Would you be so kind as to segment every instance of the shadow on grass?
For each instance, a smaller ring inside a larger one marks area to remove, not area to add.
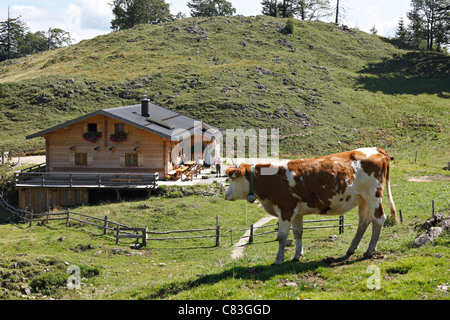
[[[254,282],[260,281],[265,282],[278,275],[287,275],[297,274],[297,275],[313,273],[320,267],[335,268],[343,265],[347,265],[364,260],[364,258],[350,258],[344,256],[337,258],[327,256],[324,260],[299,262],[286,261],[280,266],[265,265],[245,266],[234,266],[220,272],[200,276],[196,279],[180,283],[169,283],[157,289],[156,292],[141,297],[141,299],[165,299],[182,292],[191,290],[202,285],[213,285],[220,282],[235,278],[243,280],[248,280]]]
[[[450,99],[450,56],[434,52],[415,51],[400,55],[395,55],[391,58],[387,58],[380,62],[370,64],[365,68],[359,71],[361,75],[358,79],[358,87],[364,89],[375,92],[380,91],[386,94],[411,94],[416,95],[424,93],[431,94],[437,94],[442,98]]]

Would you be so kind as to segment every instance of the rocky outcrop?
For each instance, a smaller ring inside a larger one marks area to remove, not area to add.
[[[419,229],[424,232],[418,236],[414,241],[414,246],[419,247],[425,245],[439,237],[443,231],[450,229],[450,217],[446,217],[440,214],[436,214],[425,222]]]

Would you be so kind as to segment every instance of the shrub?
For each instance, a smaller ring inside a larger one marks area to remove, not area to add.
[[[100,274],[100,270],[98,267],[94,267],[80,266],[80,271],[81,277],[89,278],[94,277]]]
[[[292,18],[288,18],[286,22],[285,28],[284,28],[286,33],[291,34],[294,32],[294,20]]]
[[[54,273],[49,273],[37,276],[31,280],[30,285],[35,291],[39,291],[45,294],[51,294],[56,291],[57,287],[65,286],[69,275],[65,273],[59,272]]]
[[[411,269],[412,267],[410,264],[402,262],[403,261],[399,261],[390,265],[386,268],[386,272],[389,274],[404,274],[408,273]]]

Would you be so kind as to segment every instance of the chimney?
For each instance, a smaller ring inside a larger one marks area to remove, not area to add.
[[[149,117],[149,98],[148,100],[145,94],[144,97],[141,101],[141,115],[145,117]]]

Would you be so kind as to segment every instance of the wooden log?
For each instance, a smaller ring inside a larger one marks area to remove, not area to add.
[[[145,230],[142,231],[143,246],[146,247],[147,245],[147,231],[148,227],[146,226],[145,225]]]
[[[108,217],[109,216],[105,215],[104,222],[104,230],[103,234],[106,235],[108,222]]]
[[[216,230],[216,246],[219,246],[220,244],[220,227],[217,223]]]
[[[70,213],[70,209],[67,209],[66,225],[67,228],[69,225]]]

